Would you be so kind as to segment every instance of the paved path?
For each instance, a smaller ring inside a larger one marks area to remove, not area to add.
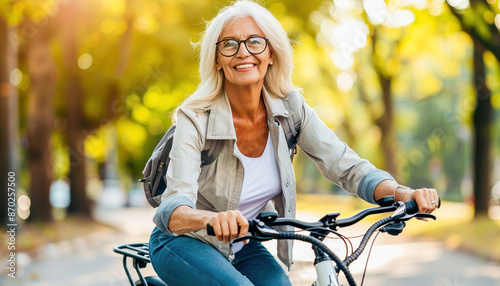
[[[129,208],[114,210],[101,210],[96,212],[95,218],[117,229],[114,230],[103,231],[69,241],[46,245],[41,251],[44,258],[40,261],[29,261],[21,264],[28,264],[17,268],[19,276],[15,279],[0,277],[0,285],[53,286],[116,286],[120,285],[127,286],[127,279],[123,270],[121,257],[112,251],[114,245],[137,242],[147,242],[150,233],[154,226],[152,220],[154,209],[150,208]],[[153,276],[154,272],[148,267],[144,274]],[[23,258],[24,262],[30,258]]]
[[[116,226],[122,230],[108,231],[73,240],[46,246],[44,250],[47,254],[42,261],[33,261],[18,269],[17,279],[0,278],[0,285],[59,286],[81,286],[86,285],[109,286],[128,285],[122,267],[121,257],[112,252],[112,247],[117,244],[146,241],[153,226],[151,220],[153,209],[125,209],[112,211],[102,211],[96,215],[100,220]],[[460,286],[464,285],[479,286],[500,286],[500,265],[480,260],[468,255],[448,250],[440,242],[422,241],[412,241],[405,237],[392,237],[382,233],[377,240],[371,254],[365,285],[371,286],[386,285],[425,285]],[[293,285],[309,285],[315,280],[315,271],[311,264],[313,255],[309,245],[297,241],[294,250],[295,263],[290,274]],[[354,262],[350,268],[359,284],[366,259],[363,255],[358,261]],[[330,240],[326,242],[335,251],[341,254],[344,249],[337,240]],[[300,213],[302,219],[312,221],[311,215]],[[275,246],[274,242],[267,242],[269,249],[274,253]],[[351,230],[353,234],[363,233],[363,228]],[[151,276],[154,272],[149,268],[145,272]],[[360,239],[352,239],[355,246]]]

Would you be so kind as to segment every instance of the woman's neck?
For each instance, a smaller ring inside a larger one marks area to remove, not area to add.
[[[257,120],[260,109],[265,108],[262,101],[261,97],[263,84],[258,85],[244,86],[235,86],[231,85],[225,86],[225,90],[228,97],[230,103],[233,116],[243,120],[248,120],[253,121]]]

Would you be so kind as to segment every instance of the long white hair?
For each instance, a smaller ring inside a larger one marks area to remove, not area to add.
[[[273,65],[269,67],[264,78],[264,85],[268,92],[272,95],[280,97],[284,97],[293,89],[293,85],[291,77],[293,68],[293,49],[289,38],[281,24],[268,10],[256,3],[250,0],[240,0],[220,10],[216,17],[207,23],[206,29],[200,41],[201,45],[199,70],[201,81],[195,92],[186,99],[180,106],[183,107],[198,109],[206,109],[222,94],[224,77],[223,72],[218,71],[216,67],[216,43],[218,38],[227,22],[233,19],[241,18],[249,16],[253,18],[269,40],[269,46],[273,51],[274,56]],[[175,121],[176,110],[173,115]]]

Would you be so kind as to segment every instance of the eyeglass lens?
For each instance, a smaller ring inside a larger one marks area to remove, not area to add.
[[[267,42],[265,38],[259,37],[252,37],[244,41],[240,41],[233,39],[229,39],[218,42],[217,46],[221,54],[225,56],[231,56],[235,55],[238,51],[242,42],[244,42],[246,49],[252,54],[260,54],[265,50],[267,46]]]

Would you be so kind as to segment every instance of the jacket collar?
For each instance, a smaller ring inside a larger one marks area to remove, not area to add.
[[[229,139],[236,139],[236,133],[234,128],[232,114],[230,104],[226,94],[224,91],[209,109],[209,114],[207,132],[206,138],[212,140],[216,139],[220,140]],[[269,94],[264,86],[262,91],[264,102],[268,114],[268,118],[281,117],[289,117],[292,113],[285,106],[282,99],[280,97]]]

